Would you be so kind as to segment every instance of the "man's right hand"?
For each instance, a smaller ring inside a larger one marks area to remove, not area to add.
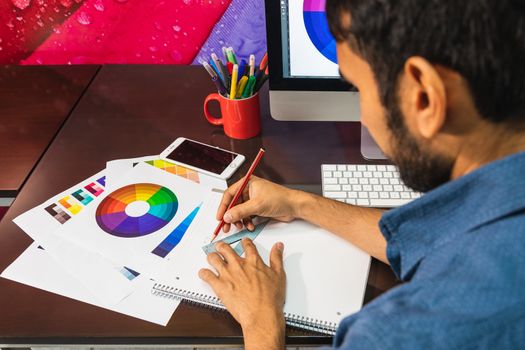
[[[229,232],[232,223],[240,229],[244,226],[250,230],[254,230],[254,225],[250,219],[254,216],[261,216],[287,222],[296,218],[297,206],[295,199],[299,195],[299,191],[292,190],[252,175],[237,204],[229,210],[227,209],[244,179],[240,180],[226,190],[221,201],[217,214],[217,220],[224,218],[225,224],[223,227],[223,232]]]

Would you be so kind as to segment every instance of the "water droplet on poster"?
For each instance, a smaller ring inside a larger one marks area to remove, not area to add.
[[[155,52],[158,51],[158,48],[154,46],[150,46],[149,49],[151,52]]]
[[[29,0],[12,0],[13,5],[17,8],[21,10],[23,10],[27,8],[30,4],[31,1]]]
[[[92,19],[90,15],[88,13],[81,11],[83,12],[80,12],[77,18],[77,20],[79,23],[83,25],[87,25],[91,24]]]
[[[174,25],[173,28],[174,31],[179,32],[180,32],[181,28],[179,25]]]
[[[61,5],[67,8],[71,7],[72,3],[71,0],[61,0],[59,1]]]
[[[106,9],[105,8],[104,4],[102,0],[96,0],[94,4],[94,8],[98,11],[102,12]]]

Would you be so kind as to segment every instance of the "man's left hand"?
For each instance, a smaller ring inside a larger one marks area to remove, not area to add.
[[[283,265],[283,243],[277,243],[273,246],[270,255],[270,267],[264,263],[252,241],[244,238],[242,242],[245,253],[245,258],[240,258],[229,245],[220,241],[216,247],[218,253],[208,254],[208,261],[218,273],[215,273],[208,269],[201,269],[198,276],[210,285],[226,308],[240,324],[243,330],[246,349],[277,349],[284,348],[284,336],[285,322],[283,312],[285,297],[286,276]]]

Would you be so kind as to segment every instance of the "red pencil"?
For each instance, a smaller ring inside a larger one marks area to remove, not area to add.
[[[240,197],[255,169],[264,155],[265,151],[263,148],[261,148],[249,169],[245,177],[243,182],[237,191],[233,199],[226,210],[230,210],[236,203]],[[225,223],[223,218],[221,220],[214,232],[213,237],[211,241],[213,242],[224,225]]]

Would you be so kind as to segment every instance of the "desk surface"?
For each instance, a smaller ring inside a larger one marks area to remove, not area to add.
[[[98,70],[99,66],[64,66],[42,67],[0,66],[0,98],[2,102],[0,108],[0,168],[2,172],[0,179],[0,197],[15,196],[49,144]]]
[[[164,66],[103,66],[100,71],[33,172],[0,226],[0,270],[4,270],[32,241],[11,221],[14,217],[42,202],[60,191],[81,181],[104,167],[106,160],[157,154],[177,137],[182,136],[230,149],[252,159],[261,146],[268,151],[256,174],[287,185],[307,188],[315,192],[321,192],[320,164],[325,163],[365,163],[360,154],[359,123],[276,122],[269,116],[267,94],[262,99],[262,136],[244,141],[231,140],[218,128],[206,123],[202,111],[202,103],[206,95],[213,90],[213,85],[202,67]],[[242,344],[241,328],[229,315],[186,304],[180,305],[166,328],[5,280],[0,278],[0,344]],[[395,285],[393,277],[386,266],[374,260],[370,274],[367,300]],[[331,341],[330,337],[289,329],[287,342],[291,344],[325,344]],[[247,163],[241,173],[246,171]]]

